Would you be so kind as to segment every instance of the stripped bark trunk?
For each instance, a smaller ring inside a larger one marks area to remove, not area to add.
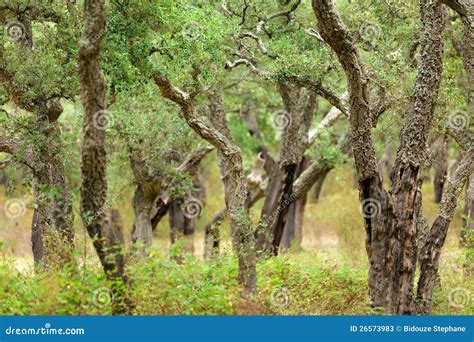
[[[172,256],[178,263],[182,263],[185,253],[194,253],[194,245],[193,236],[195,231],[196,221],[194,215],[191,217],[187,217],[184,212],[183,207],[185,204],[185,200],[181,198],[177,198],[172,201],[170,207],[169,214],[170,237],[172,246],[174,245],[178,248],[176,249],[172,247]]]
[[[135,220],[132,229],[132,241],[134,244],[138,255],[145,256],[147,250],[152,246],[152,212],[156,199],[160,193],[161,187],[161,178],[157,175],[153,174],[151,170],[145,166],[146,160],[141,150],[136,149],[129,147],[129,158],[132,171],[137,185],[132,202],[135,215]]]
[[[186,253],[194,255],[194,235],[196,228],[196,223],[205,205],[206,193],[204,186],[204,182],[200,174],[199,165],[195,165],[189,172],[193,179],[193,186],[194,190],[189,194],[187,198],[179,198],[173,199],[170,206],[169,215],[170,236],[171,240],[173,256],[179,264],[182,262]]]
[[[439,203],[441,202],[444,186],[447,177],[448,169],[448,148],[446,139],[442,139],[439,143],[439,146],[437,150],[436,157],[436,161],[434,165],[435,173],[433,182],[434,188],[434,202]]]
[[[147,184],[139,183],[135,191],[133,198],[133,206],[135,214],[135,220],[132,229],[132,242],[137,245],[138,251],[141,256],[145,255],[147,250],[152,246],[152,228],[151,213],[158,193],[155,189],[151,190],[152,187],[147,187]]]
[[[105,29],[105,0],[84,0],[84,26],[82,36],[79,42],[79,55],[78,59],[82,102],[84,108],[83,129],[83,139],[81,153],[82,164],[81,169],[82,178],[81,193],[81,213],[84,224],[91,239],[107,277],[111,282],[111,288],[114,295],[113,310],[115,314],[124,313],[130,308],[125,297],[124,286],[128,284],[128,279],[125,272],[124,261],[120,245],[110,245],[115,242],[108,238],[120,236],[121,232],[115,231],[117,226],[107,224],[107,210],[106,206],[107,190],[106,168],[107,162],[105,143],[105,130],[98,124],[99,116],[104,115],[111,115],[105,112],[105,82],[102,75],[99,62],[100,52]]]
[[[287,250],[292,246],[299,247],[302,240],[303,234],[303,224],[305,208],[307,200],[307,193],[305,193],[289,205],[288,215],[288,219],[284,228],[281,244],[283,248]],[[307,158],[303,157],[298,166],[295,175],[297,179],[308,166],[309,162]]]
[[[317,202],[319,201],[322,191],[323,186],[327,176],[329,174],[330,170],[329,170],[323,174],[316,182],[314,186],[313,195],[313,199]]]
[[[155,231],[159,222],[167,213],[173,200],[169,195],[169,189],[172,185],[174,181],[172,179],[164,181],[161,187],[161,191],[158,197],[154,201],[153,207],[151,211],[151,221],[152,231]],[[205,157],[215,148],[206,146],[204,147],[199,147],[194,151],[176,168],[175,173],[176,175],[186,173],[191,175],[196,174],[200,163],[204,157]],[[205,196],[205,191],[201,181],[197,187],[201,188],[199,192],[200,196]]]
[[[259,226],[255,233],[257,252],[262,255],[277,255],[283,234],[284,228],[288,219],[289,206],[294,201],[293,190],[293,182],[297,179],[296,171],[298,165],[301,161],[308,142],[308,134],[316,104],[316,94],[301,87],[280,83],[279,90],[282,97],[285,109],[283,113],[284,119],[287,123],[283,133],[279,158],[270,174]]]
[[[400,133],[400,144],[391,174],[391,185],[389,194],[384,190],[380,173],[378,169],[371,133],[376,118],[370,105],[366,70],[349,32],[340,19],[331,0],[313,0],[313,8],[318,21],[318,27],[321,35],[335,52],[346,74],[348,81],[350,101],[350,121],[352,133],[352,145],[359,185],[360,196],[366,231],[366,248],[370,264],[368,280],[371,300],[374,306],[380,306],[393,313],[402,314],[414,313],[413,286],[417,256],[417,235],[416,228],[421,202],[421,193],[420,189],[421,175],[420,169],[425,157],[425,146],[433,115],[434,104],[438,93],[442,69],[443,41],[442,34],[446,19],[446,14],[442,4],[425,0],[420,0],[420,24],[421,28],[420,45],[420,61],[410,110],[407,114]]]

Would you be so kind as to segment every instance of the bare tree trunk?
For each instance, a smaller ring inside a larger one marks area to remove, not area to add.
[[[446,137],[440,141],[439,146],[437,150],[436,157],[436,161],[434,165],[435,171],[434,182],[433,180],[434,186],[434,202],[439,203],[441,202],[444,186],[447,177],[448,169],[448,147]]]
[[[301,160],[308,143],[308,133],[316,105],[316,94],[299,87],[280,83],[279,88],[284,104],[285,110],[283,114],[287,123],[282,138],[279,158],[270,174],[259,226],[255,233],[257,252],[263,255],[277,255],[285,226],[288,219],[289,206],[294,201],[293,190],[293,183],[297,177],[296,173],[297,167]]]
[[[174,199],[171,203],[169,211],[169,216],[170,234],[172,246],[176,244],[177,245],[177,249],[172,248],[172,253],[177,262],[181,263],[183,259],[183,252],[193,255],[194,253],[194,235],[196,227],[196,223],[200,215],[205,204],[206,196],[206,192],[204,186],[204,181],[201,176],[198,163],[189,172],[193,179],[193,185],[194,191],[190,193],[187,199],[181,198]]]
[[[139,245],[139,251],[142,256],[146,255],[146,250],[152,246],[152,228],[151,213],[157,196],[157,192],[155,188],[145,183],[139,183],[135,191],[133,199],[133,206],[135,214],[135,219],[132,230],[132,242]]]
[[[313,195],[313,199],[317,202],[319,201],[324,183],[328,174],[329,174],[330,170],[329,170],[323,174],[316,182],[314,186]]]
[[[125,272],[121,253],[114,253],[122,246],[111,246],[107,236],[119,236],[121,233],[114,231],[117,227],[113,225],[107,225],[107,210],[106,206],[107,192],[107,185],[106,172],[107,158],[105,144],[105,129],[98,124],[104,115],[110,115],[105,109],[105,100],[106,86],[100,69],[99,58],[103,38],[105,31],[105,0],[84,0],[84,28],[79,44],[79,68],[82,103],[84,108],[83,131],[83,140],[81,152],[82,163],[81,168],[82,179],[81,192],[81,215],[89,235],[93,241],[94,246],[107,277],[111,282],[114,295],[114,313],[124,313],[128,311],[123,284],[128,284],[128,279]]]
[[[174,250],[172,246],[172,257],[180,264],[183,260],[183,252],[194,254],[194,242],[193,238],[196,226],[196,217],[186,215],[183,206],[185,206],[185,200],[181,198],[177,198],[172,201],[170,206],[169,213],[170,236],[172,245],[177,245],[178,250]]]
[[[288,215],[288,219],[284,228],[281,244],[284,249],[288,250],[291,246],[293,242],[297,246],[299,246],[302,240],[303,232],[303,225],[304,215],[307,198],[307,192],[298,198],[289,205]],[[296,179],[300,176],[302,172],[306,169],[309,163],[308,159],[303,157],[297,168],[296,173]]]

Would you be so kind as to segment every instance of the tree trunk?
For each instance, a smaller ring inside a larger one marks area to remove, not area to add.
[[[321,36],[331,47],[337,55],[347,77],[350,97],[350,121],[352,133],[352,146],[358,178],[361,205],[366,229],[366,248],[370,264],[368,280],[372,304],[397,314],[410,314],[414,312],[413,287],[417,256],[417,220],[421,203],[421,166],[424,160],[427,137],[433,118],[434,105],[438,92],[442,70],[443,42],[442,34],[446,19],[446,14],[442,4],[425,0],[420,0],[420,60],[418,72],[415,82],[411,106],[400,133],[400,145],[391,175],[391,186],[389,194],[384,190],[382,179],[378,167],[371,135],[371,130],[377,119],[370,105],[366,70],[351,36],[338,15],[331,0],[313,0],[313,8],[318,21],[318,26]]]
[[[294,201],[293,184],[297,177],[296,173],[298,165],[301,161],[308,142],[308,133],[316,105],[316,95],[312,92],[308,93],[307,89],[280,83],[279,88],[285,108],[283,114],[287,123],[282,138],[279,160],[275,164],[269,178],[259,225],[255,233],[257,252],[262,255],[277,255],[287,220],[290,204]]]
[[[324,183],[328,174],[329,174],[330,170],[329,170],[323,174],[316,182],[314,186],[313,195],[313,199],[317,202],[319,201]]]
[[[79,42],[79,56],[78,60],[80,79],[82,104],[84,108],[83,129],[83,139],[81,153],[82,164],[81,169],[82,178],[81,193],[81,213],[84,224],[96,250],[107,277],[111,282],[111,286],[114,296],[113,310],[116,314],[128,312],[128,304],[125,298],[124,285],[129,283],[123,265],[120,261],[120,252],[121,246],[111,246],[108,236],[119,236],[121,232],[115,231],[117,227],[113,225],[107,225],[107,210],[106,206],[107,192],[106,168],[107,162],[104,127],[99,124],[103,117],[111,114],[105,111],[105,82],[100,69],[99,57],[105,30],[105,0],[84,0],[84,26],[82,36]]]
[[[471,175],[468,180],[466,186],[465,199],[465,203],[463,213],[463,223],[461,233],[461,241],[462,245],[468,248],[474,248],[474,175]]]
[[[135,191],[133,199],[133,206],[135,215],[135,219],[132,230],[132,242],[138,245],[139,254],[143,256],[146,254],[146,250],[152,246],[152,227],[151,214],[155,201],[157,192],[150,190],[151,186],[147,188],[147,184],[143,184],[139,183]]]
[[[435,174],[433,183],[434,187],[434,202],[439,204],[441,201],[445,182],[447,177],[448,167],[448,148],[446,139],[440,140],[440,143],[436,155],[436,161],[434,166],[435,170]]]
[[[194,254],[194,242],[193,238],[196,224],[196,217],[194,217],[195,210],[191,216],[187,215],[184,207],[186,204],[185,200],[181,198],[172,200],[169,211],[169,216],[170,236],[172,245],[175,245],[175,250],[172,246],[172,257],[180,264],[183,260],[183,253],[189,253]]]
[[[442,249],[446,238],[449,225],[455,213],[457,203],[457,199],[461,192],[466,181],[472,172],[474,165],[474,148],[472,144],[458,166],[454,174],[449,181],[441,202],[439,212],[434,222],[421,252],[420,263],[420,277],[418,283],[417,295],[418,305],[418,312],[422,314],[430,314],[432,306],[432,297],[436,279],[436,275],[439,267],[439,261]]]
[[[256,269],[255,250],[250,216],[247,204],[248,192],[246,185],[247,181],[244,174],[242,157],[240,151],[236,153],[233,159],[229,158],[223,151],[218,148],[217,154],[223,182],[224,183],[225,201],[230,222],[233,246],[237,253],[239,261],[239,281],[245,285],[245,293],[249,295],[254,294],[256,290]],[[225,136],[229,141],[234,142],[225,117],[225,113],[222,90],[218,89],[209,97],[210,101],[210,112],[209,117],[211,124]]]
[[[35,264],[48,268],[56,265],[60,267],[71,260],[74,246],[72,200],[70,195],[68,183],[60,156],[61,152],[60,143],[60,132],[56,121],[50,122],[47,105],[43,102],[38,108],[36,119],[36,130],[39,137],[35,142],[34,157],[35,168],[33,173],[35,201],[35,211],[32,226],[32,244]]]
[[[230,170],[223,177],[226,199],[226,205],[230,220],[234,247],[238,257],[239,265],[239,274],[238,279],[244,287],[244,295],[252,295],[256,293],[256,268],[255,249],[249,212],[246,206],[247,196],[246,180],[244,175],[242,153],[233,141],[225,117],[225,112],[223,105],[222,90],[218,90],[210,97],[211,107],[210,119],[212,126],[200,119],[195,106],[193,95],[189,94],[178,88],[174,87],[168,79],[160,75],[155,75],[154,79],[163,96],[181,106],[183,116],[190,127],[203,138],[211,143],[217,150],[221,169]]]
[[[305,193],[289,205],[288,215],[288,219],[284,228],[281,243],[283,248],[287,250],[292,246],[292,242],[298,246],[299,246],[302,240],[303,232],[303,224],[306,201],[307,201],[307,193]],[[295,173],[297,179],[301,174],[308,166],[309,162],[307,158],[303,158],[299,164]]]

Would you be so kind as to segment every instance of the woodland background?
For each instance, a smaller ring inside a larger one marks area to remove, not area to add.
[[[4,29],[0,47],[0,314],[135,314],[139,315],[184,314],[288,314],[311,315],[356,314],[473,314],[474,307],[472,199],[474,195],[472,114],[474,70],[473,4],[464,0],[377,1],[319,0],[138,1],[130,0],[65,1],[1,0],[0,19]]]

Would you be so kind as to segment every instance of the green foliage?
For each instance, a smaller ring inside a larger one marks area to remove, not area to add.
[[[314,315],[371,313],[368,302],[365,267],[353,267],[344,262],[339,262],[326,256],[310,253],[291,254],[269,259],[258,264],[258,295],[251,301],[240,298],[240,287],[236,280],[237,270],[237,261],[227,256],[211,261],[204,262],[189,256],[180,265],[153,250],[148,259],[129,265],[128,275],[135,281],[126,296],[134,303],[134,314],[149,315],[174,315],[179,314],[194,315],[267,314]],[[52,273],[18,272],[6,259],[0,263],[0,315],[25,315],[29,314],[56,315],[108,315],[112,313],[113,296],[109,290],[112,284],[108,283],[100,269],[94,265],[80,266],[70,266]],[[449,290],[456,287],[472,288],[473,284],[466,279],[442,275],[445,286],[436,289],[434,313],[455,314],[469,314],[473,308],[469,305],[461,308],[453,307],[448,300]]]

